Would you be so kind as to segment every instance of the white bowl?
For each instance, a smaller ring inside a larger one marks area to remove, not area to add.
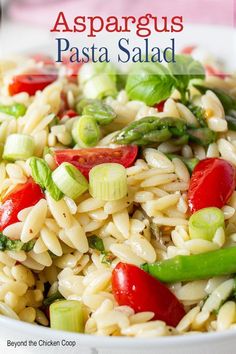
[[[236,330],[230,330],[223,332],[214,333],[194,334],[181,336],[150,338],[100,337],[59,331],[55,331],[50,329],[17,321],[0,315],[0,353],[15,353],[19,354],[34,353],[42,353],[47,352],[51,354],[55,353],[102,354],[156,354],[220,354],[224,353],[229,354],[236,354]],[[207,48],[215,55],[225,60],[229,68],[235,68],[235,55],[236,31],[231,28],[216,26],[198,26],[188,26],[183,37],[179,38],[178,47],[193,43]],[[27,52],[40,51],[42,48],[45,52],[50,48],[48,42],[44,45],[40,41],[38,47],[34,47],[35,39],[32,34],[32,41],[24,42],[23,51]],[[17,350],[12,346],[7,346],[7,341],[12,341],[12,345],[18,341],[28,345],[17,346]],[[43,341],[58,341],[59,345],[43,345]],[[7,25],[5,29],[11,34],[15,33],[16,28]],[[19,38],[24,38],[27,32],[28,37],[28,29],[19,27],[19,31],[24,34]],[[5,40],[3,47],[11,50],[7,46],[7,37],[1,37]],[[37,346],[29,345],[29,340],[35,341]],[[17,42],[15,48],[16,53],[22,46],[21,42],[17,48]],[[62,341],[68,341],[68,345],[64,346]],[[43,40],[41,33],[38,33],[39,37]],[[76,346],[71,346],[72,342]]]
[[[0,339],[1,349],[1,353],[15,353],[19,354],[36,353],[42,353],[47,352],[51,354],[57,353],[84,354],[179,354],[235,354],[236,350],[236,331],[232,330],[216,333],[190,334],[192,335],[167,337],[149,338],[104,337],[86,335],[61,331],[57,331],[42,327],[21,322],[0,315],[1,341]],[[24,342],[28,346],[18,346],[16,350],[11,346],[7,346],[7,340],[14,342]],[[47,345],[44,343],[50,341],[59,342],[55,345]],[[29,340],[35,341],[37,346],[29,345]]]

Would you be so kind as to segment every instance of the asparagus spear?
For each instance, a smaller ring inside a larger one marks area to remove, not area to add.
[[[200,92],[200,93],[204,94],[207,90],[210,90],[215,93],[215,94],[221,102],[225,111],[226,116],[225,118],[228,123],[228,128],[231,130],[236,131],[236,99],[227,93],[223,90],[216,88],[211,88],[204,86],[198,85],[194,85]]]
[[[218,97],[222,104],[224,108],[225,112],[227,112],[230,110],[235,110],[236,108],[236,99],[227,93],[223,90],[216,88],[212,88],[200,85],[196,85],[195,83],[194,87],[202,94],[206,93],[206,91],[210,90],[215,93],[216,96]]]
[[[146,271],[161,281],[166,282],[193,281],[193,280],[210,278],[216,276],[226,275],[231,274],[236,272],[236,247],[232,247],[230,248],[217,250],[201,254],[186,256],[177,256],[173,258],[167,260],[154,263],[150,264],[143,264],[142,269]]]
[[[189,127],[183,120],[170,117],[162,118],[155,117],[149,116],[151,117],[145,117],[137,121],[133,122],[126,127],[121,130],[114,138],[115,143],[124,145],[131,144],[135,144],[140,146],[145,145],[149,145],[152,143],[158,143],[166,141],[172,138],[179,138],[177,142],[184,144],[188,139],[201,145],[206,146],[215,141],[216,136],[215,133],[208,128],[197,128]]]
[[[207,146],[216,140],[216,133],[208,128],[206,126],[205,128],[189,129],[188,132],[189,136],[189,140],[196,143],[200,145]]]

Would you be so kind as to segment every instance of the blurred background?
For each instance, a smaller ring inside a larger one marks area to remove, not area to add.
[[[232,26],[236,17],[236,8],[234,5],[234,0],[164,0],[160,1],[152,0],[144,1],[146,0],[103,0],[105,1],[97,0],[1,0],[3,5],[8,7],[8,12],[9,18],[13,21],[28,23],[36,25],[49,25],[58,10],[63,10],[69,15],[75,16],[75,13],[107,16],[115,14],[116,16],[129,15],[139,16],[149,12],[171,16],[180,14],[184,17],[186,22],[225,25]]]
[[[151,13],[156,16],[183,16],[185,27],[184,33],[174,35],[179,39],[180,44],[201,44],[207,48],[213,47],[213,52],[217,52],[225,56],[232,56],[232,47],[236,53],[236,41],[233,29],[236,24],[236,0],[102,0],[0,0],[2,13],[1,19],[0,36],[0,56],[5,55],[7,53],[26,52],[32,49],[47,51],[49,47],[53,46],[53,41],[54,36],[50,31],[56,19],[57,15],[60,11],[64,11],[68,20],[72,19],[78,15],[93,16],[97,15],[105,17],[113,15],[118,16],[126,15],[141,16],[147,13]],[[108,35],[100,34],[96,40],[101,45],[105,43],[114,42],[115,38],[115,34]],[[76,33],[74,36],[77,42],[77,46],[89,44],[89,40],[85,35]],[[156,42],[165,38],[164,34],[157,34],[155,38]],[[217,26],[217,32],[215,32],[212,26]]]

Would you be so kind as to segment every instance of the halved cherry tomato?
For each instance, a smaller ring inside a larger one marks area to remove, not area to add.
[[[181,51],[182,54],[191,55],[194,49],[196,49],[196,45],[191,45],[193,46],[188,46],[184,47]]]
[[[78,113],[72,109],[68,109],[70,110],[67,110],[59,114],[59,118],[61,119],[66,116],[70,118],[72,118],[78,116]]]
[[[68,162],[72,164],[78,168],[84,175],[84,176],[88,178],[89,171],[95,166],[104,163],[118,163],[126,167],[131,166],[134,162],[137,156],[138,151],[138,147],[133,145],[128,146],[124,146],[116,148],[93,148],[74,150],[75,149],[59,150],[55,150],[55,160],[58,165],[64,162]]]
[[[120,262],[114,269],[112,273],[112,289],[114,297],[120,306],[130,306],[136,312],[150,311],[155,313],[154,319],[164,321],[171,326],[176,326],[185,314],[183,306],[171,291],[163,284],[141,269],[134,265],[122,263]]]
[[[155,105],[154,104],[154,108],[156,108],[158,112],[163,112],[164,108],[164,107],[166,100],[162,101],[159,103]]]
[[[18,75],[13,77],[13,81],[10,83],[8,88],[10,93],[8,94],[13,95],[17,94],[21,92],[26,92],[31,96],[35,94],[37,90],[42,90],[47,86],[56,80],[57,80],[57,74],[55,70],[48,69],[44,68],[40,69],[35,69],[31,71],[28,73]]]
[[[193,171],[190,182],[190,185],[188,193],[188,202],[191,212],[194,212],[200,209],[208,207],[216,207],[221,208],[224,206],[231,196],[236,187],[236,169],[228,161],[218,158],[208,158],[203,160],[198,163]]]
[[[17,217],[18,213],[23,209],[34,205],[41,199],[45,198],[43,193],[39,185],[34,182],[31,177],[26,183],[17,185],[10,193],[5,196],[0,207],[0,232],[7,226],[19,221]]]
[[[228,75],[221,71],[216,68],[213,67],[209,65],[205,65],[206,73],[210,76],[215,76],[220,78],[224,80],[225,78],[229,76],[230,75]]]
[[[31,58],[35,60],[35,62],[39,63],[39,62],[44,64],[45,65],[55,65],[55,62],[51,56],[43,54],[37,53],[32,55],[31,54]]]

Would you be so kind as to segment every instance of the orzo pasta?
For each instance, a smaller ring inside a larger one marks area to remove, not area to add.
[[[38,62],[31,58],[13,59],[3,65],[0,93],[0,136],[1,152],[0,175],[0,314],[16,319],[53,328],[96,335],[148,337],[223,330],[236,327],[235,283],[236,259],[236,76],[210,77],[205,75],[204,66],[190,57],[179,55],[177,61],[186,66],[187,76],[177,75],[172,65],[163,71],[164,80],[149,80],[150,72],[158,78],[159,64],[150,63],[142,68],[145,81],[140,80],[138,68],[131,71],[121,83],[119,72],[109,64],[83,64],[79,70],[78,78],[67,76],[66,65]]]

